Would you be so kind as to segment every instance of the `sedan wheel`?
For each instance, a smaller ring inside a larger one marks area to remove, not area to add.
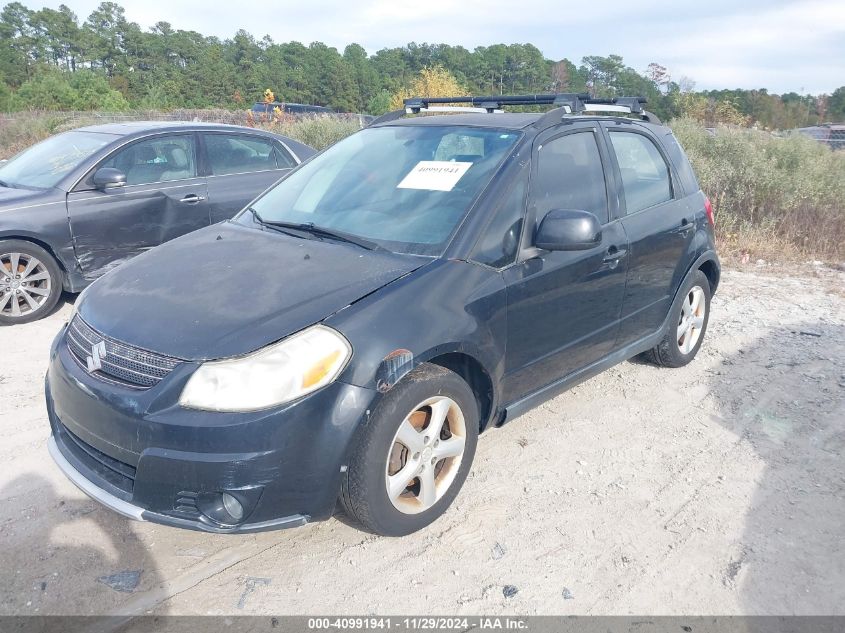
[[[397,431],[387,457],[385,482],[389,499],[395,508],[403,513],[414,514],[427,510],[440,500],[453,483],[461,464],[466,440],[466,425],[463,413],[455,401],[445,396],[437,396],[420,403],[403,421]]]
[[[13,252],[9,253],[0,253],[0,315],[13,318],[21,318],[31,316],[45,306],[52,293],[52,276],[44,263],[34,256],[24,253]]]
[[[62,292],[62,280],[61,269],[48,251],[36,244],[21,240],[0,240],[0,325],[13,325],[37,320],[47,315],[56,304]]]

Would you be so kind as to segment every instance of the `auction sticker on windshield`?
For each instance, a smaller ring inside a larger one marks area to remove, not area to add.
[[[396,187],[401,188],[440,191],[451,191],[457,183],[473,164],[469,162],[431,161],[420,161],[405,177]]]

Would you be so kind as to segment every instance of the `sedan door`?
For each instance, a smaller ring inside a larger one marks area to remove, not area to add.
[[[625,346],[656,332],[666,318],[675,292],[690,262],[685,253],[690,250],[694,233],[694,212],[688,206],[673,175],[669,162],[656,142],[646,133],[631,126],[604,124],[611,149],[611,159],[615,164],[622,184],[620,195],[626,212],[621,220],[630,241],[630,263],[619,335],[619,346]]]
[[[158,135],[135,141],[121,147],[99,164],[68,194],[67,206],[76,257],[86,278],[96,278],[112,267],[144,251],[209,224],[208,198],[206,178],[198,176],[196,136],[190,134]],[[126,186],[97,190],[92,183],[93,172],[104,167],[118,169],[126,175]]]
[[[627,238],[619,221],[615,219],[615,206],[610,204],[605,174],[610,168],[601,134],[596,124],[571,124],[563,134],[554,131],[535,142],[527,227],[532,238],[543,217],[553,209],[585,210],[596,215],[603,229],[600,244],[587,250],[567,251],[547,251],[534,248],[532,239],[518,262],[503,272],[508,296],[505,401],[514,402],[591,364],[610,353],[616,340],[627,269]]]
[[[212,223],[228,220],[298,163],[283,145],[267,137],[238,133],[206,132],[201,135],[205,151],[208,174],[210,211]]]

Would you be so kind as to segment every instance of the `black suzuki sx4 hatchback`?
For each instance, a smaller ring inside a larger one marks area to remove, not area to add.
[[[641,108],[642,99],[591,101],[584,95],[408,100],[406,110],[391,113],[297,167],[234,218],[155,247],[106,274],[79,296],[72,318],[53,343],[45,392],[52,432],[48,449],[64,473],[88,495],[129,518],[206,531],[239,533],[294,526],[331,517],[338,502],[351,520],[375,534],[403,536],[430,524],[449,507],[467,477],[481,432],[508,422],[569,387],[640,353],[662,366],[679,367],[693,360],[702,343],[720,274],[710,205],[673,133]],[[528,103],[558,106],[543,113],[503,113],[502,107]],[[444,113],[443,102],[479,103]]]

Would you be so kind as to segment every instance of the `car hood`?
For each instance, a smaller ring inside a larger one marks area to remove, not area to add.
[[[251,352],[319,321],[428,262],[428,258],[365,250],[352,244],[296,238],[271,229],[248,228],[228,221],[190,234],[140,255],[105,275],[86,290],[77,307],[80,316],[92,327],[107,336],[144,349],[186,360],[205,360],[235,356]]]
[[[14,209],[28,201],[40,197],[45,193],[41,190],[36,190],[5,187],[0,186],[0,212]]]

